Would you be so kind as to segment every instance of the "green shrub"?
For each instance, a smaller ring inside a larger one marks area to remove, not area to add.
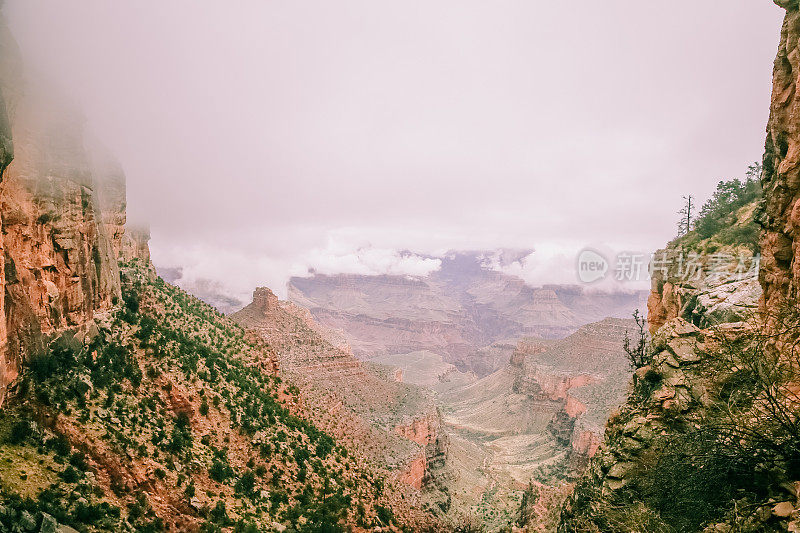
[[[209,412],[209,405],[206,399],[207,398],[203,398],[201,402],[201,404],[199,408],[199,411],[202,416],[207,416]]]
[[[234,474],[233,470],[227,462],[227,460],[215,458],[209,471],[209,476],[214,480],[218,482],[223,483]]]
[[[256,479],[254,474],[252,470],[249,470],[242,475],[242,477],[235,483],[235,490],[237,494],[252,495],[255,487],[255,483]]]
[[[19,445],[33,435],[33,430],[29,421],[24,420],[16,422],[12,427],[8,439],[11,444]]]
[[[81,479],[81,475],[78,470],[75,469],[72,465],[68,465],[65,469],[60,475],[63,480],[67,483],[75,483]]]

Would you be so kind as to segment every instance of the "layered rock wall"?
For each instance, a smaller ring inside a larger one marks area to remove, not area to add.
[[[7,352],[8,342],[8,336],[5,318],[5,267],[0,269],[0,404],[1,406],[8,385],[15,375],[15,371],[11,367]],[[4,101],[0,94],[0,187],[4,186],[2,182],[6,169],[13,159],[13,145],[11,139],[11,132]],[[3,218],[3,212],[0,210],[0,257],[5,257],[4,241],[2,232]]]

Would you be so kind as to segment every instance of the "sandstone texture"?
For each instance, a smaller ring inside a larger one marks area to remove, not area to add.
[[[796,299],[800,277],[800,265],[797,261],[800,231],[800,129],[797,118],[800,107],[800,97],[797,93],[798,74],[800,74],[800,50],[797,45],[800,34],[800,12],[797,1],[779,1],[775,2],[786,9],[786,16],[783,24],[779,46],[773,69],[773,87],[763,165],[762,185],[764,192],[761,219],[764,231],[761,241],[762,262],[760,280],[764,290],[763,309],[768,312],[779,308],[787,298]]]

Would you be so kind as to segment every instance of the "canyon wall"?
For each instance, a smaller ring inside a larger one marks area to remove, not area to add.
[[[16,48],[4,24],[0,21],[0,44],[3,56],[0,66],[2,98],[0,109],[0,164],[2,179],[0,183],[0,248],[3,260],[0,282],[0,406],[20,372],[22,363],[42,353],[48,341],[65,331],[76,331],[89,327],[95,314],[109,311],[120,298],[120,281],[117,261],[124,256],[125,226],[125,178],[118,164],[109,162],[108,156],[99,164],[86,147],[82,116],[58,99],[25,82]],[[147,242],[142,238],[131,238],[131,254],[146,255]]]
[[[295,277],[288,283],[288,298],[311,311],[316,321],[340,332],[358,357],[365,359],[387,355],[399,355],[426,350],[434,353],[463,372],[472,372],[482,378],[504,367],[510,354],[501,347],[506,344],[510,353],[516,340],[524,336],[552,339],[564,338],[585,324],[600,320],[608,316],[629,317],[634,309],[644,309],[647,292],[612,293],[592,292],[576,285],[555,285],[531,287],[518,277],[494,270],[482,263],[482,253],[460,252],[444,257],[440,270],[423,277],[354,275]]]
[[[800,72],[800,51],[797,44],[800,39],[800,10],[797,0],[776,0],[776,4],[786,9],[786,16],[782,28],[780,42],[773,69],[773,87],[763,165],[762,185],[764,192],[760,221],[764,229],[761,241],[762,263],[759,277],[764,291],[762,307],[765,312],[774,312],[782,306],[785,300],[797,298],[800,279],[800,263],[797,259],[800,242],[800,123],[797,118],[800,111],[800,97],[797,93],[797,83]]]
[[[0,268],[0,406],[2,404],[8,384],[14,379],[17,370],[12,367],[7,351],[8,343],[8,337],[5,316],[5,268]],[[13,158],[13,144],[11,138],[11,133],[5,103],[0,93],[0,187],[2,187],[5,171]],[[2,226],[3,213],[0,209],[0,255],[5,256]]]
[[[669,320],[680,317],[701,327],[708,327],[723,323],[746,320],[756,312],[762,292],[752,254],[743,256],[743,264],[749,268],[741,273],[735,272],[737,262],[732,261],[726,270],[712,272],[713,255],[700,255],[691,250],[687,250],[677,245],[655,252],[654,257],[662,267],[653,269],[651,280],[651,293],[647,303],[649,331],[654,333]],[[730,250],[726,255],[738,258],[739,250]],[[686,265],[691,261],[697,261],[691,273]]]

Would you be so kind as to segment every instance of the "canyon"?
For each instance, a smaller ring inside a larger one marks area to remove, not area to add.
[[[800,531],[800,460],[797,430],[797,301],[800,284],[800,151],[798,77],[800,70],[800,1],[775,0],[786,12],[776,61],[761,185],[764,195],[733,212],[730,226],[761,225],[760,250],[686,233],[655,253],[671,265],[653,273],[651,291],[605,292],[578,285],[530,285],[504,268],[530,251],[450,251],[439,258],[441,267],[424,276],[309,273],[289,279],[285,301],[267,287],[258,287],[244,307],[217,284],[200,282],[187,292],[178,288],[181,268],[155,270],[150,257],[148,228],[128,223],[125,172],[110,152],[88,140],[79,111],[27,83],[15,42],[0,17],[0,451],[0,532],[155,531],[399,532],[404,531],[705,531]],[[722,252],[762,263],[742,276],[731,270],[713,271],[711,257]],[[698,275],[688,280],[678,268],[687,252],[701,256]],[[630,318],[634,310],[647,308],[647,324]]]
[[[594,291],[578,285],[549,285],[531,287],[518,277],[499,271],[484,258],[503,254],[499,252],[453,252],[443,256],[440,269],[424,277],[351,275],[294,277],[288,283],[288,299],[309,310],[316,320],[329,328],[340,331],[357,356],[363,359],[404,354],[425,350],[436,354],[462,372],[472,372],[482,378],[502,368],[507,362],[518,339],[527,336],[555,339],[566,337],[583,325],[609,317],[629,318],[634,309],[645,309],[647,291],[613,292]]]
[[[256,291],[253,305],[238,316],[259,333],[247,332],[212,308],[158,277],[150,260],[148,228],[127,223],[126,176],[112,155],[87,137],[80,112],[27,79],[12,37],[0,16],[0,250],[3,260],[0,270],[0,531],[197,531],[223,527],[282,531],[294,526],[398,530],[436,527],[437,521],[426,516],[415,491],[447,442],[437,436],[437,412],[418,393],[399,381],[382,381],[381,370],[366,369],[305,311],[291,304],[280,306],[269,290]],[[341,394],[331,394],[329,377],[337,376]]]
[[[340,349],[340,356],[365,366],[385,367],[383,374],[390,381],[407,384],[423,396],[432,414],[419,415],[411,425],[397,426],[397,433],[424,446],[435,440],[447,444],[430,447],[425,462],[411,463],[413,473],[403,475],[429,502],[428,510],[441,516],[473,515],[492,531],[514,522],[522,491],[532,479],[556,486],[577,474],[599,448],[606,419],[613,408],[624,401],[631,373],[629,360],[623,349],[623,338],[637,326],[630,318],[604,318],[606,314],[629,317],[638,306],[644,307],[645,292],[613,293],[593,292],[578,286],[530,287],[519,278],[494,270],[483,258],[500,254],[485,252],[449,253],[442,261],[441,269],[425,277],[344,275],[292,278],[288,284],[289,303],[273,299],[272,308],[303,310],[304,320]],[[338,379],[311,372],[324,390],[339,392]],[[231,316],[270,339],[270,334],[243,317],[252,313],[251,307]],[[349,389],[360,387],[363,377],[349,382]],[[306,356],[288,357],[287,364],[294,365]],[[319,357],[314,368],[324,364]]]

